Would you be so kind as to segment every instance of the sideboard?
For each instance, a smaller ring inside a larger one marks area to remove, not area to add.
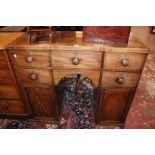
[[[27,35],[25,32],[15,40],[5,47],[5,56],[1,50],[1,59],[6,58],[10,66],[10,71],[15,80],[17,92],[19,93],[21,103],[15,103],[11,100],[9,107],[2,111],[0,111],[1,115],[5,116],[9,115],[14,116],[14,114],[19,116],[26,115],[31,118],[36,119],[43,120],[58,121],[60,113],[59,100],[57,89],[60,80],[64,77],[75,74],[80,74],[90,78],[93,82],[97,90],[96,107],[96,124],[104,124],[123,125],[132,101],[136,88],[138,84],[145,61],[149,50],[131,34],[129,40],[127,47],[116,47],[108,45],[99,44],[85,43],[82,41],[82,37],[76,36],[75,32],[69,31],[71,32],[64,32],[63,37],[59,37],[55,39],[54,43],[51,44],[47,43],[35,44],[28,45],[27,40]],[[0,105],[3,105],[4,101],[0,99]],[[18,97],[12,94],[16,101]],[[12,113],[11,108],[14,108],[14,113]],[[8,89],[12,89],[10,84]],[[24,106],[22,110],[18,108]],[[7,77],[2,80],[6,81]]]

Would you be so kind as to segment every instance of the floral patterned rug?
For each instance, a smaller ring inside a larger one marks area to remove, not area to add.
[[[69,77],[66,77],[61,80],[59,84],[59,92],[62,92],[62,101],[60,118],[59,127],[63,129],[71,128],[74,129],[88,129],[95,128],[95,111],[96,101],[95,103],[96,97],[95,88],[91,80],[88,78],[79,74],[77,74],[77,75]]]
[[[0,119],[0,129],[60,129],[58,124],[54,123],[45,122],[30,120],[23,120],[7,119]],[[95,124],[94,129],[121,129],[121,126],[115,125],[96,125]]]

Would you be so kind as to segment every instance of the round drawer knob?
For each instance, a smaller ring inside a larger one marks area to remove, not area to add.
[[[79,58],[75,57],[72,59],[72,63],[75,65],[78,65],[80,61]]]
[[[37,74],[35,73],[30,73],[29,76],[30,79],[33,80],[37,80]]]
[[[12,57],[17,58],[17,55],[15,54],[12,55],[14,56]]]
[[[29,63],[31,63],[33,60],[31,55],[27,55],[29,56],[26,56],[26,61]]]
[[[122,61],[122,65],[124,66],[128,66],[129,62],[128,58],[124,58]]]
[[[122,77],[118,77],[117,79],[117,83],[120,84],[124,84],[124,78]]]
[[[9,107],[8,105],[3,105],[2,108],[3,111],[7,111]]]

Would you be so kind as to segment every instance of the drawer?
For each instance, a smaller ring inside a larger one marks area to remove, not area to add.
[[[120,53],[108,52],[110,53],[105,53],[104,64],[104,68],[107,69],[124,70],[137,70],[137,71],[142,69],[145,62],[146,56],[147,56],[146,54],[138,53]]]
[[[94,52],[78,51],[53,51],[52,54],[52,63],[53,67],[58,68],[91,68],[89,69],[96,68],[100,68],[101,66],[101,62],[102,56],[101,52]]]
[[[118,72],[113,72],[103,71],[102,80],[102,86],[105,87],[116,87],[114,86],[119,87],[136,87],[139,81],[140,77],[141,74],[139,73],[134,73]]]
[[[0,100],[0,113],[5,114],[11,114],[9,113],[18,114],[24,114],[25,113],[25,109],[23,104],[18,100]]]
[[[44,67],[49,67],[51,62],[50,57],[50,52],[46,51],[37,51],[29,50],[31,51],[25,50],[13,50],[9,51],[9,52],[13,65],[22,66],[29,66]]]
[[[18,98],[18,94],[15,86],[4,85],[0,85],[0,98],[16,98],[14,99]]]
[[[3,69],[5,68],[1,69],[0,70],[0,84],[11,84],[11,85],[15,82],[13,80],[10,72],[9,69]]]
[[[0,68],[8,68],[7,61],[5,57],[4,51],[1,51],[0,49]]]
[[[95,86],[98,86],[99,84],[100,71],[83,71],[79,70],[81,71],[69,70],[70,71],[62,70],[54,70],[53,72],[54,80],[54,84],[57,85],[59,84],[59,82],[62,78],[76,74],[80,74],[89,78],[92,80]]]
[[[22,81],[23,82],[39,83],[49,83],[53,82],[51,80],[51,74],[50,70],[46,69],[28,69],[16,68],[15,71],[18,79]]]

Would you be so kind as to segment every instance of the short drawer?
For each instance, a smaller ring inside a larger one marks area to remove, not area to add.
[[[101,66],[101,62],[102,56],[101,52],[78,51],[53,51],[52,54],[52,66],[56,68],[91,68],[89,69],[96,68],[100,68]]]
[[[13,114],[11,113],[16,114],[22,114],[26,113],[25,110],[24,105],[18,100],[0,100],[0,113],[3,114]]]
[[[0,69],[0,84],[11,84],[11,85],[15,82],[13,80],[10,72],[9,69],[5,68],[6,69],[2,68],[4,69]]]
[[[18,98],[18,94],[15,86],[7,85],[0,85],[0,98],[16,98],[14,99]]]
[[[28,69],[16,68],[15,71],[18,79],[22,81],[23,82],[39,83],[51,83],[51,71],[47,69]]]
[[[0,49],[0,69],[6,67],[4,68],[8,67],[6,58],[5,57],[4,51],[1,51]]]
[[[137,71],[142,69],[145,62],[146,56],[147,56],[146,54],[138,53],[121,53],[107,52],[105,53],[104,64],[104,68],[107,69],[124,70],[137,70]]]
[[[140,77],[141,74],[139,73],[135,73],[119,72],[113,72],[103,71],[102,80],[102,87],[116,87],[114,86],[119,87],[136,87],[139,81]]]
[[[13,65],[22,66],[29,66],[44,67],[50,67],[51,60],[50,59],[50,52],[46,51],[39,51],[35,50],[37,51],[29,50],[30,51],[26,50],[10,50],[9,52]]]
[[[58,85],[61,79],[65,77],[71,76],[76,74],[80,74],[87,77],[92,80],[92,81],[94,85],[94,86],[98,86],[99,85],[100,71],[86,71],[78,70],[80,71],[76,70],[78,71],[72,70],[67,71],[65,70],[54,70],[53,72],[54,80],[54,84],[57,85]]]

